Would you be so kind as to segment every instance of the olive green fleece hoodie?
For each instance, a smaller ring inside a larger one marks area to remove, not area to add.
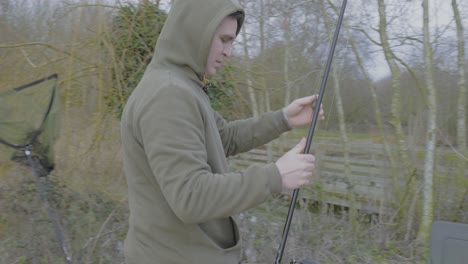
[[[240,262],[241,248],[237,225],[231,216],[258,205],[281,191],[281,177],[275,164],[254,165],[235,173],[229,173],[226,157],[247,151],[270,141],[289,129],[288,125],[281,111],[267,113],[258,117],[226,123],[211,107],[209,99],[202,89],[204,83],[200,80],[204,71],[213,35],[221,21],[228,15],[242,9],[236,0],[175,0],[156,46],[155,54],[142,79],[128,100],[123,113],[121,124],[124,166],[128,187],[130,213],[129,228],[125,243],[125,256],[128,264],[202,264],[211,263],[236,264]]]

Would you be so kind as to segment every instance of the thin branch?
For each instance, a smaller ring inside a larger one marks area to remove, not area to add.
[[[102,7],[116,9],[120,9],[120,7],[118,6],[109,5],[99,4],[84,4],[82,5],[74,5],[70,10],[66,12],[61,16],[57,17],[54,21],[56,21],[66,16],[74,11],[79,8],[86,7]]]
[[[371,42],[378,46],[382,46],[382,44],[372,38],[366,31],[361,28],[353,27],[353,29],[364,34]]]
[[[24,56],[26,60],[33,68],[37,68],[38,66],[32,62],[32,61],[29,57],[25,50],[22,48],[20,48],[20,49]]]
[[[71,53],[60,49],[51,44],[40,42],[32,42],[30,43],[15,44],[9,45],[0,45],[0,49],[18,48],[30,46],[43,46],[58,52],[65,54],[78,60],[87,64],[93,65],[93,63],[91,63]]]

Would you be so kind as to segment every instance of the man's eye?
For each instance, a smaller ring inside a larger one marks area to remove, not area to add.
[[[229,43],[233,41],[233,39],[229,37],[222,37],[221,40],[223,44],[225,44]]]

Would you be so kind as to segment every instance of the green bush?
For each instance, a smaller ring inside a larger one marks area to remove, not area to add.
[[[114,50],[110,52],[114,52],[115,67],[112,75],[113,79],[113,87],[107,96],[107,100],[108,104],[119,117],[120,117],[126,101],[140,80],[147,66],[151,61],[156,43],[167,17],[166,13],[158,8],[158,5],[149,1],[141,1],[137,4],[127,3],[121,7],[112,22],[112,36],[111,40]]]

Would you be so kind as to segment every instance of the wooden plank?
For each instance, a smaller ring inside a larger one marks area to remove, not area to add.
[[[349,170],[352,176],[355,175],[359,175],[375,177],[384,178],[391,178],[392,172],[401,172],[401,170],[394,170],[382,168],[367,167],[355,166],[351,165],[350,167],[349,165]],[[329,164],[321,163],[319,166],[321,170],[327,171],[340,172],[344,173],[346,171],[345,169],[345,165],[343,164]]]
[[[355,157],[353,157],[348,159],[348,163],[355,165],[367,166],[380,167],[390,167],[390,162],[383,160],[362,159],[362,158],[358,159]],[[320,160],[323,162],[338,163],[344,163],[345,159],[342,157],[335,157],[323,155]]]
[[[382,188],[389,187],[391,187],[392,183],[392,180],[390,179],[379,178],[375,177],[371,177],[359,175],[354,175],[350,180],[350,177],[343,173],[337,173],[325,171],[320,174],[322,175],[317,176],[320,181],[329,182],[339,181],[340,182],[347,182],[351,180],[354,184],[358,184],[363,185]]]
[[[315,179],[321,189],[320,194],[312,187],[304,189],[304,199],[324,199],[321,201],[344,206],[348,206],[347,196],[350,180],[353,185],[353,190],[359,203],[360,208],[367,210],[381,210],[386,201],[392,201],[393,180],[391,175],[395,172],[404,175],[401,164],[397,164],[393,170],[386,154],[383,145],[374,143],[349,144],[350,150],[348,159],[350,175],[346,175],[343,145],[338,143],[320,143],[314,142],[311,148],[317,159],[317,164],[315,172]],[[289,150],[297,144],[297,140],[286,140],[285,142],[273,141],[273,152],[268,152],[264,146],[236,156],[229,158],[229,164],[231,168],[241,169],[253,164],[266,164],[268,160],[268,153],[275,161],[286,152],[281,150]],[[437,179],[456,178],[456,164],[453,158],[453,150],[438,147],[435,171]],[[413,163],[420,174],[423,170],[423,158],[424,148],[417,147],[411,149],[414,157]],[[398,182],[404,189],[405,183],[403,178]],[[396,154],[396,147],[392,146],[391,151]],[[453,185],[452,180],[446,187]],[[468,175],[468,166],[465,174]]]
[[[350,207],[350,202],[342,197],[327,193],[320,195],[321,196],[314,194],[303,193],[299,196],[303,199],[306,200],[318,201],[326,204],[335,205],[346,207]],[[358,198],[355,202],[355,205],[358,210],[364,211],[368,213],[373,212],[378,212],[380,213],[387,212],[389,207],[384,200],[375,200],[371,201],[367,200],[359,200]]]
[[[352,191],[354,194],[360,197],[364,197],[364,199],[368,199],[379,200],[380,198],[385,196],[385,189],[375,186],[366,186],[357,184],[353,186]],[[333,182],[331,183],[323,182],[318,183],[321,189],[326,192],[337,193],[341,194],[344,196],[346,196],[349,190],[349,184],[342,182]],[[310,188],[305,188],[305,192],[311,192]]]

